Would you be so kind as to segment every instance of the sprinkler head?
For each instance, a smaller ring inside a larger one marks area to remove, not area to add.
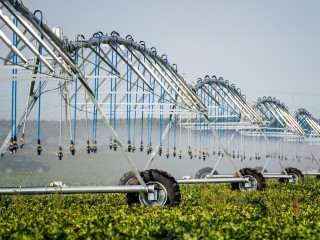
[[[63,154],[62,148],[60,145],[58,152],[58,159],[61,160],[62,160]]]
[[[131,142],[132,141],[128,140],[128,152],[131,152],[132,148]]]

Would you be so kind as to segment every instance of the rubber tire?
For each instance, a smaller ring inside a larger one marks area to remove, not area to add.
[[[320,175],[317,175],[316,178],[316,180],[320,180]],[[320,169],[319,168],[318,173],[320,173]]]
[[[263,168],[264,167],[259,166],[254,168],[255,169],[259,172],[261,172]],[[266,169],[265,168],[264,173],[268,173],[268,170]]]
[[[205,167],[197,171],[197,173],[195,175],[195,179],[202,179],[204,178],[204,174],[210,174],[212,172],[213,168],[209,167]],[[215,170],[213,174],[214,175],[218,175],[218,172]]]
[[[145,183],[152,182],[158,182],[162,184],[165,188],[167,192],[167,200],[164,206],[166,206],[170,207],[179,205],[179,204],[181,200],[181,195],[180,188],[177,182],[174,177],[173,177],[168,173],[164,171],[155,169],[149,169],[151,170],[146,170],[140,173],[141,176]],[[140,202],[139,197],[139,193],[128,193],[127,196],[127,203],[131,206],[136,203],[141,203]],[[132,180],[130,180],[129,185],[139,185],[138,179],[134,176]],[[138,202],[136,200],[136,196],[138,196]],[[145,193],[140,193],[143,194]]]
[[[304,177],[303,173],[298,169],[293,167],[287,167],[289,168],[285,168],[285,170],[287,173],[288,174],[295,174],[298,178],[298,180],[301,179],[305,178]],[[280,178],[279,181],[281,183],[289,183],[285,180],[288,180],[286,179]],[[282,174],[285,174],[283,171]]]
[[[140,185],[139,181],[138,183],[137,180],[137,179],[133,171],[132,171],[125,173],[120,179],[118,185]],[[139,193],[129,193],[126,195],[127,201],[127,203],[130,205],[137,204],[135,203],[140,203],[139,198]]]
[[[255,189],[261,191],[264,190],[266,187],[266,181],[264,177],[260,172],[255,169],[251,168],[244,168],[240,169],[241,176],[249,175],[256,179],[257,183],[257,189]],[[231,183],[231,189],[234,190],[240,190],[240,186],[238,185],[241,183]],[[238,178],[239,176],[240,175],[236,172],[233,176],[233,177]]]

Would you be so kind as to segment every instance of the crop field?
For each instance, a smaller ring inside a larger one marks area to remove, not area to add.
[[[229,184],[217,184],[185,185],[181,186],[182,201],[179,206],[171,208],[165,207],[148,207],[137,205],[130,207],[126,204],[126,194],[99,194],[65,195],[60,194],[32,196],[6,196],[1,198],[0,205],[0,239],[7,239],[98,239],[235,239],[320,239],[320,182],[313,179],[308,178],[298,184],[282,184],[275,181],[270,181],[265,191],[242,192],[230,190]]]

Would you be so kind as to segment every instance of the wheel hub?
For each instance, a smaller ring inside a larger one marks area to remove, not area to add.
[[[245,175],[244,178],[247,181],[240,183],[239,182],[239,187],[241,191],[252,191],[257,189],[257,181],[253,176],[249,175]]]
[[[289,184],[290,183],[294,183],[294,184],[298,183],[298,176],[297,175],[293,173],[289,173],[288,175],[292,177],[288,179]]]
[[[157,182],[149,182],[145,184],[148,186],[153,185],[154,185],[154,192],[144,193],[140,193],[139,196],[140,203],[147,206],[155,206],[159,205],[160,206],[164,206],[167,201],[168,195],[166,189],[161,183]]]

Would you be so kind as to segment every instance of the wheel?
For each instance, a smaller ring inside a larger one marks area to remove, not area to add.
[[[249,168],[242,168],[244,169],[240,169],[240,172],[243,177],[248,179],[249,181],[250,182],[231,183],[231,186],[232,190],[250,191],[255,190],[264,190],[266,186],[266,181],[262,174],[255,169]],[[238,179],[239,175],[240,174],[236,173],[232,176]]]
[[[255,169],[259,172],[262,172],[263,168],[264,167],[259,166],[254,168]],[[268,173],[268,170],[266,169],[265,168],[264,173]]]
[[[287,167],[289,168],[285,168],[285,172],[286,171],[288,175],[292,176],[292,179],[282,178],[279,179],[279,182],[284,183],[298,183],[298,180],[304,178],[304,175],[303,174],[299,169],[291,167]],[[283,171],[282,174],[285,174]]]
[[[207,176],[206,175],[212,174],[211,173],[213,169],[214,168],[209,167],[205,167],[197,171],[197,173],[195,175],[195,179],[203,179]],[[213,174],[214,175],[218,175],[218,172],[215,170]]]
[[[125,173],[120,179],[118,185],[140,185],[140,184],[137,180],[133,171],[132,171]],[[136,203],[140,203],[139,198],[139,193],[128,193],[126,197],[127,197],[127,202],[130,206]]]
[[[138,198],[140,203],[147,206],[158,206],[156,205],[165,206],[175,206],[179,204],[181,199],[180,187],[174,178],[169,174],[167,172],[155,169],[152,169],[141,172],[140,174],[143,180],[145,181],[146,185],[155,185],[155,193],[138,193]],[[135,195],[132,193],[128,193],[127,196],[128,204],[131,205],[136,201]],[[127,183],[130,185],[137,185],[139,184],[138,180],[135,176]]]

